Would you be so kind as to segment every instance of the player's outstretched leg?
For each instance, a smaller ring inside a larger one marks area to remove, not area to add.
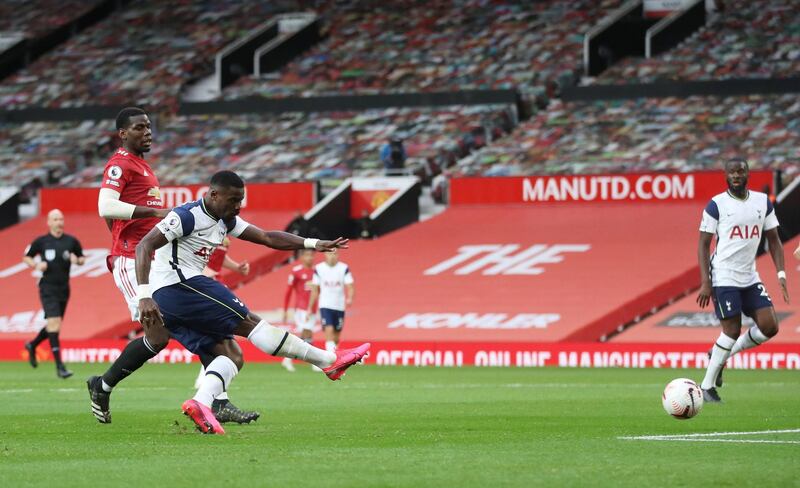
[[[349,367],[361,361],[367,356],[370,344],[366,343],[356,348],[336,351],[335,353],[317,348],[296,336],[269,324],[265,321],[259,320],[253,328],[252,323],[257,317],[251,314],[242,324],[236,333],[249,331],[246,336],[251,343],[264,352],[273,356],[288,357],[301,360],[312,364],[322,369],[331,380],[337,380],[341,378]]]

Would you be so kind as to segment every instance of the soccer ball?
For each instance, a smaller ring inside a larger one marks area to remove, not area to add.
[[[675,418],[680,419],[688,419],[697,415],[701,410],[703,406],[703,395],[700,386],[693,380],[684,378],[680,378],[672,381],[667,385],[662,395],[662,403],[666,412]]]

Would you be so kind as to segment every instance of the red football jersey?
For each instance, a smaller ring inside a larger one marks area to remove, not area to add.
[[[101,188],[107,188],[120,192],[120,201],[134,205],[158,208],[164,208],[157,178],[146,161],[121,148],[109,160],[104,170]],[[130,258],[135,258],[135,247],[139,242],[160,220],[156,218],[146,218],[127,220],[113,220],[111,256],[124,256]]]
[[[289,297],[290,290],[294,292],[296,296],[295,301],[295,308],[306,310],[310,301],[311,287],[311,282],[314,272],[313,268],[306,268],[302,265],[298,265],[293,267],[288,278],[288,286],[285,306],[287,306]]]

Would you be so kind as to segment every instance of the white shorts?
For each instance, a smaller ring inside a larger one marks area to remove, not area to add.
[[[295,309],[294,314],[294,319],[296,327],[296,332],[300,332],[304,330],[313,331],[315,327],[316,323],[316,314],[308,314],[306,310],[302,309]]]
[[[136,298],[138,285],[135,272],[135,260],[123,256],[119,256],[114,260],[112,273],[115,283],[120,291],[122,292],[130,312],[132,321],[138,321],[139,317],[138,301]]]

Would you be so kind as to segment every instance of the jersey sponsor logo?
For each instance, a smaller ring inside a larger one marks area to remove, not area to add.
[[[756,225],[750,226],[746,225],[742,226],[736,225],[731,230],[729,237],[730,240],[736,237],[740,239],[751,239],[755,238],[760,239],[760,226]]]
[[[546,270],[542,267],[536,265],[559,263],[565,259],[564,253],[582,253],[590,250],[591,244],[536,244],[518,252],[521,248],[521,244],[482,244],[461,246],[456,255],[431,267],[424,271],[424,275],[437,275],[455,268],[454,275],[468,275],[482,269],[482,275],[536,275],[541,274]]]
[[[156,206],[160,207],[163,206],[163,202],[160,187],[153,187],[148,190],[147,196],[155,198],[152,200],[147,200],[146,204],[149,206]]]
[[[106,181],[105,179],[105,184],[113,186],[120,187],[120,184],[116,181],[112,181],[114,180],[107,179]]]
[[[522,200],[526,202],[549,201],[609,201],[632,200],[692,200],[695,194],[695,181],[693,175],[643,175],[631,178],[622,176],[562,176],[526,178],[522,181]]]
[[[393,321],[386,326],[390,329],[402,328],[413,329],[454,329],[458,328],[477,329],[545,329],[552,324],[558,322],[561,318],[560,314],[554,313],[522,313],[513,315],[504,313],[470,313],[409,313],[402,317]]]
[[[116,180],[117,180],[122,177],[123,171],[121,167],[116,165],[112,165],[114,166],[110,166],[107,172],[109,179]]]

